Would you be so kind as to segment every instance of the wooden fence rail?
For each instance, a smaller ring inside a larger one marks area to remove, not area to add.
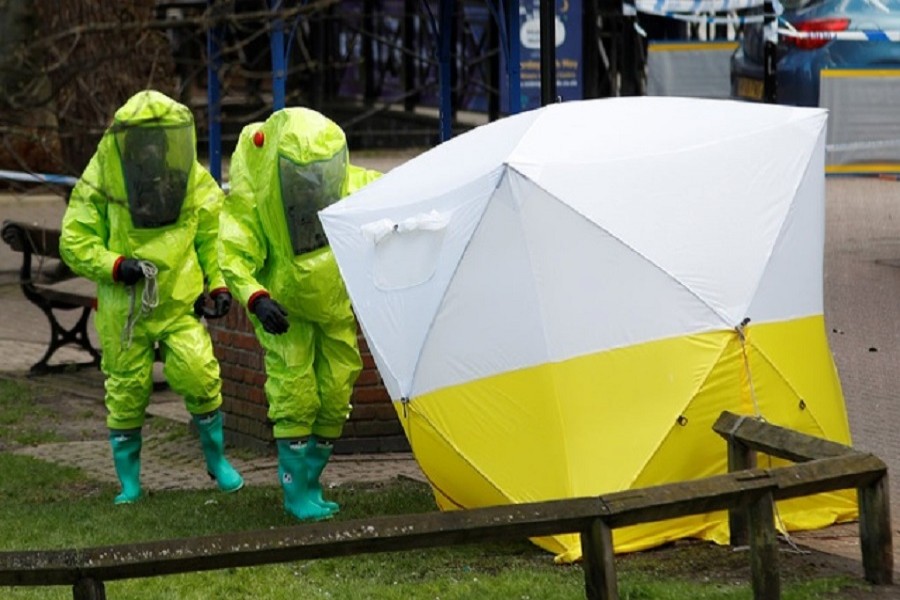
[[[467,510],[307,524],[271,530],[91,548],[0,553],[0,586],[72,585],[75,600],[104,600],[106,581],[368,553],[395,551],[570,533],[581,535],[587,599],[618,600],[612,532],[613,528],[729,509],[736,534],[749,539],[754,599],[779,599],[780,593],[773,501],[851,487],[860,490],[861,536],[866,579],[875,584],[890,584],[893,566],[886,466],[876,457],[838,445],[725,412],[713,428],[728,440],[729,452],[751,463],[750,453],[764,446],[772,455],[790,455],[805,462],[772,469],[745,469],[704,479],[581,498]]]

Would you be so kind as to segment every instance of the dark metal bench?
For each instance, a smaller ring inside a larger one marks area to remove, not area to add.
[[[60,259],[59,249],[60,231],[22,222],[8,220],[3,222],[0,235],[13,251],[21,253],[23,258],[20,274],[20,286],[27,299],[38,307],[48,318],[51,328],[51,335],[49,345],[43,357],[29,369],[32,373],[38,374],[80,367],[100,367],[100,354],[94,347],[88,335],[87,327],[91,311],[96,308],[96,296],[58,289],[57,284],[78,278]],[[49,361],[58,349],[67,345],[74,345],[88,352],[91,357],[90,361],[71,364],[50,365]],[[81,315],[72,327],[64,327],[57,318],[57,311],[66,311],[81,310]],[[45,257],[59,261],[50,269],[42,269]]]

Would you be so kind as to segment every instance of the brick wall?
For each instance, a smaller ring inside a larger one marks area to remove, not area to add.
[[[225,425],[227,439],[230,444],[258,449],[269,449],[273,443],[271,424],[267,418],[267,406],[264,389],[266,379],[262,349],[257,340],[245,311],[240,305],[235,305],[225,318],[209,321],[208,326],[220,364],[223,383],[223,409],[226,414]],[[341,453],[363,453],[409,451],[409,447],[394,408],[386,391],[363,336],[358,334],[363,363],[363,370],[355,386],[351,401],[353,408],[342,437],[335,445],[335,451]]]

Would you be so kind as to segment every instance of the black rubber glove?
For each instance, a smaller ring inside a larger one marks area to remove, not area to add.
[[[289,327],[289,323],[287,319],[287,311],[279,304],[274,300],[267,296],[263,296],[254,301],[251,310],[258,318],[266,331],[272,334],[279,335],[285,333]]]
[[[215,319],[223,317],[228,313],[231,307],[233,299],[231,293],[226,290],[220,290],[213,293],[212,296],[214,303],[214,310],[212,315],[208,315],[208,318],[212,318]]]
[[[116,270],[115,277],[117,281],[129,286],[134,285],[139,281],[144,278],[144,272],[140,265],[138,260],[127,258],[118,263]]]
[[[194,304],[194,313],[199,317],[205,317],[208,319],[217,319],[225,316],[229,311],[233,301],[232,295],[226,290],[220,290],[212,293],[213,307],[209,307],[206,302],[207,298],[206,294],[201,294],[196,300]]]

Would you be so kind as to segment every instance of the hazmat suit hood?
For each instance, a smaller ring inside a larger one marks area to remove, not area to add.
[[[157,268],[158,297],[164,299],[152,314],[159,327],[187,312],[192,313],[194,303],[205,287],[211,290],[226,287],[216,257],[218,217],[224,197],[222,190],[204,167],[196,160],[194,122],[190,109],[161,93],[149,90],[136,93],[116,112],[87,167],[72,190],[64,219],[60,250],[66,263],[77,273],[98,283],[98,303],[112,312],[115,307],[127,314],[130,302],[126,289],[114,280],[116,265],[124,258],[149,261]],[[124,158],[136,159],[150,145],[156,145],[145,159],[150,163],[147,173],[139,170],[142,164],[126,165]],[[101,318],[97,328],[107,326]]]
[[[140,229],[162,227],[176,222],[184,204],[190,171],[195,160],[194,118],[186,107],[155,91],[147,91],[135,95],[116,113],[110,131],[114,136],[133,226]]]
[[[219,243],[219,260],[230,289],[245,306],[259,293],[266,292],[281,303],[290,313],[319,324],[352,319],[349,301],[338,269],[321,227],[317,211],[376,179],[381,173],[350,164],[345,134],[336,123],[316,111],[301,107],[290,107],[274,112],[266,121],[246,126],[242,131],[230,164],[230,189],[222,215]]]
[[[331,121],[307,110],[296,113],[303,117],[291,128],[283,130],[278,142],[278,180],[282,206],[293,253],[297,256],[328,245],[317,212],[340,199],[346,187],[348,155],[345,136],[342,130]]]

